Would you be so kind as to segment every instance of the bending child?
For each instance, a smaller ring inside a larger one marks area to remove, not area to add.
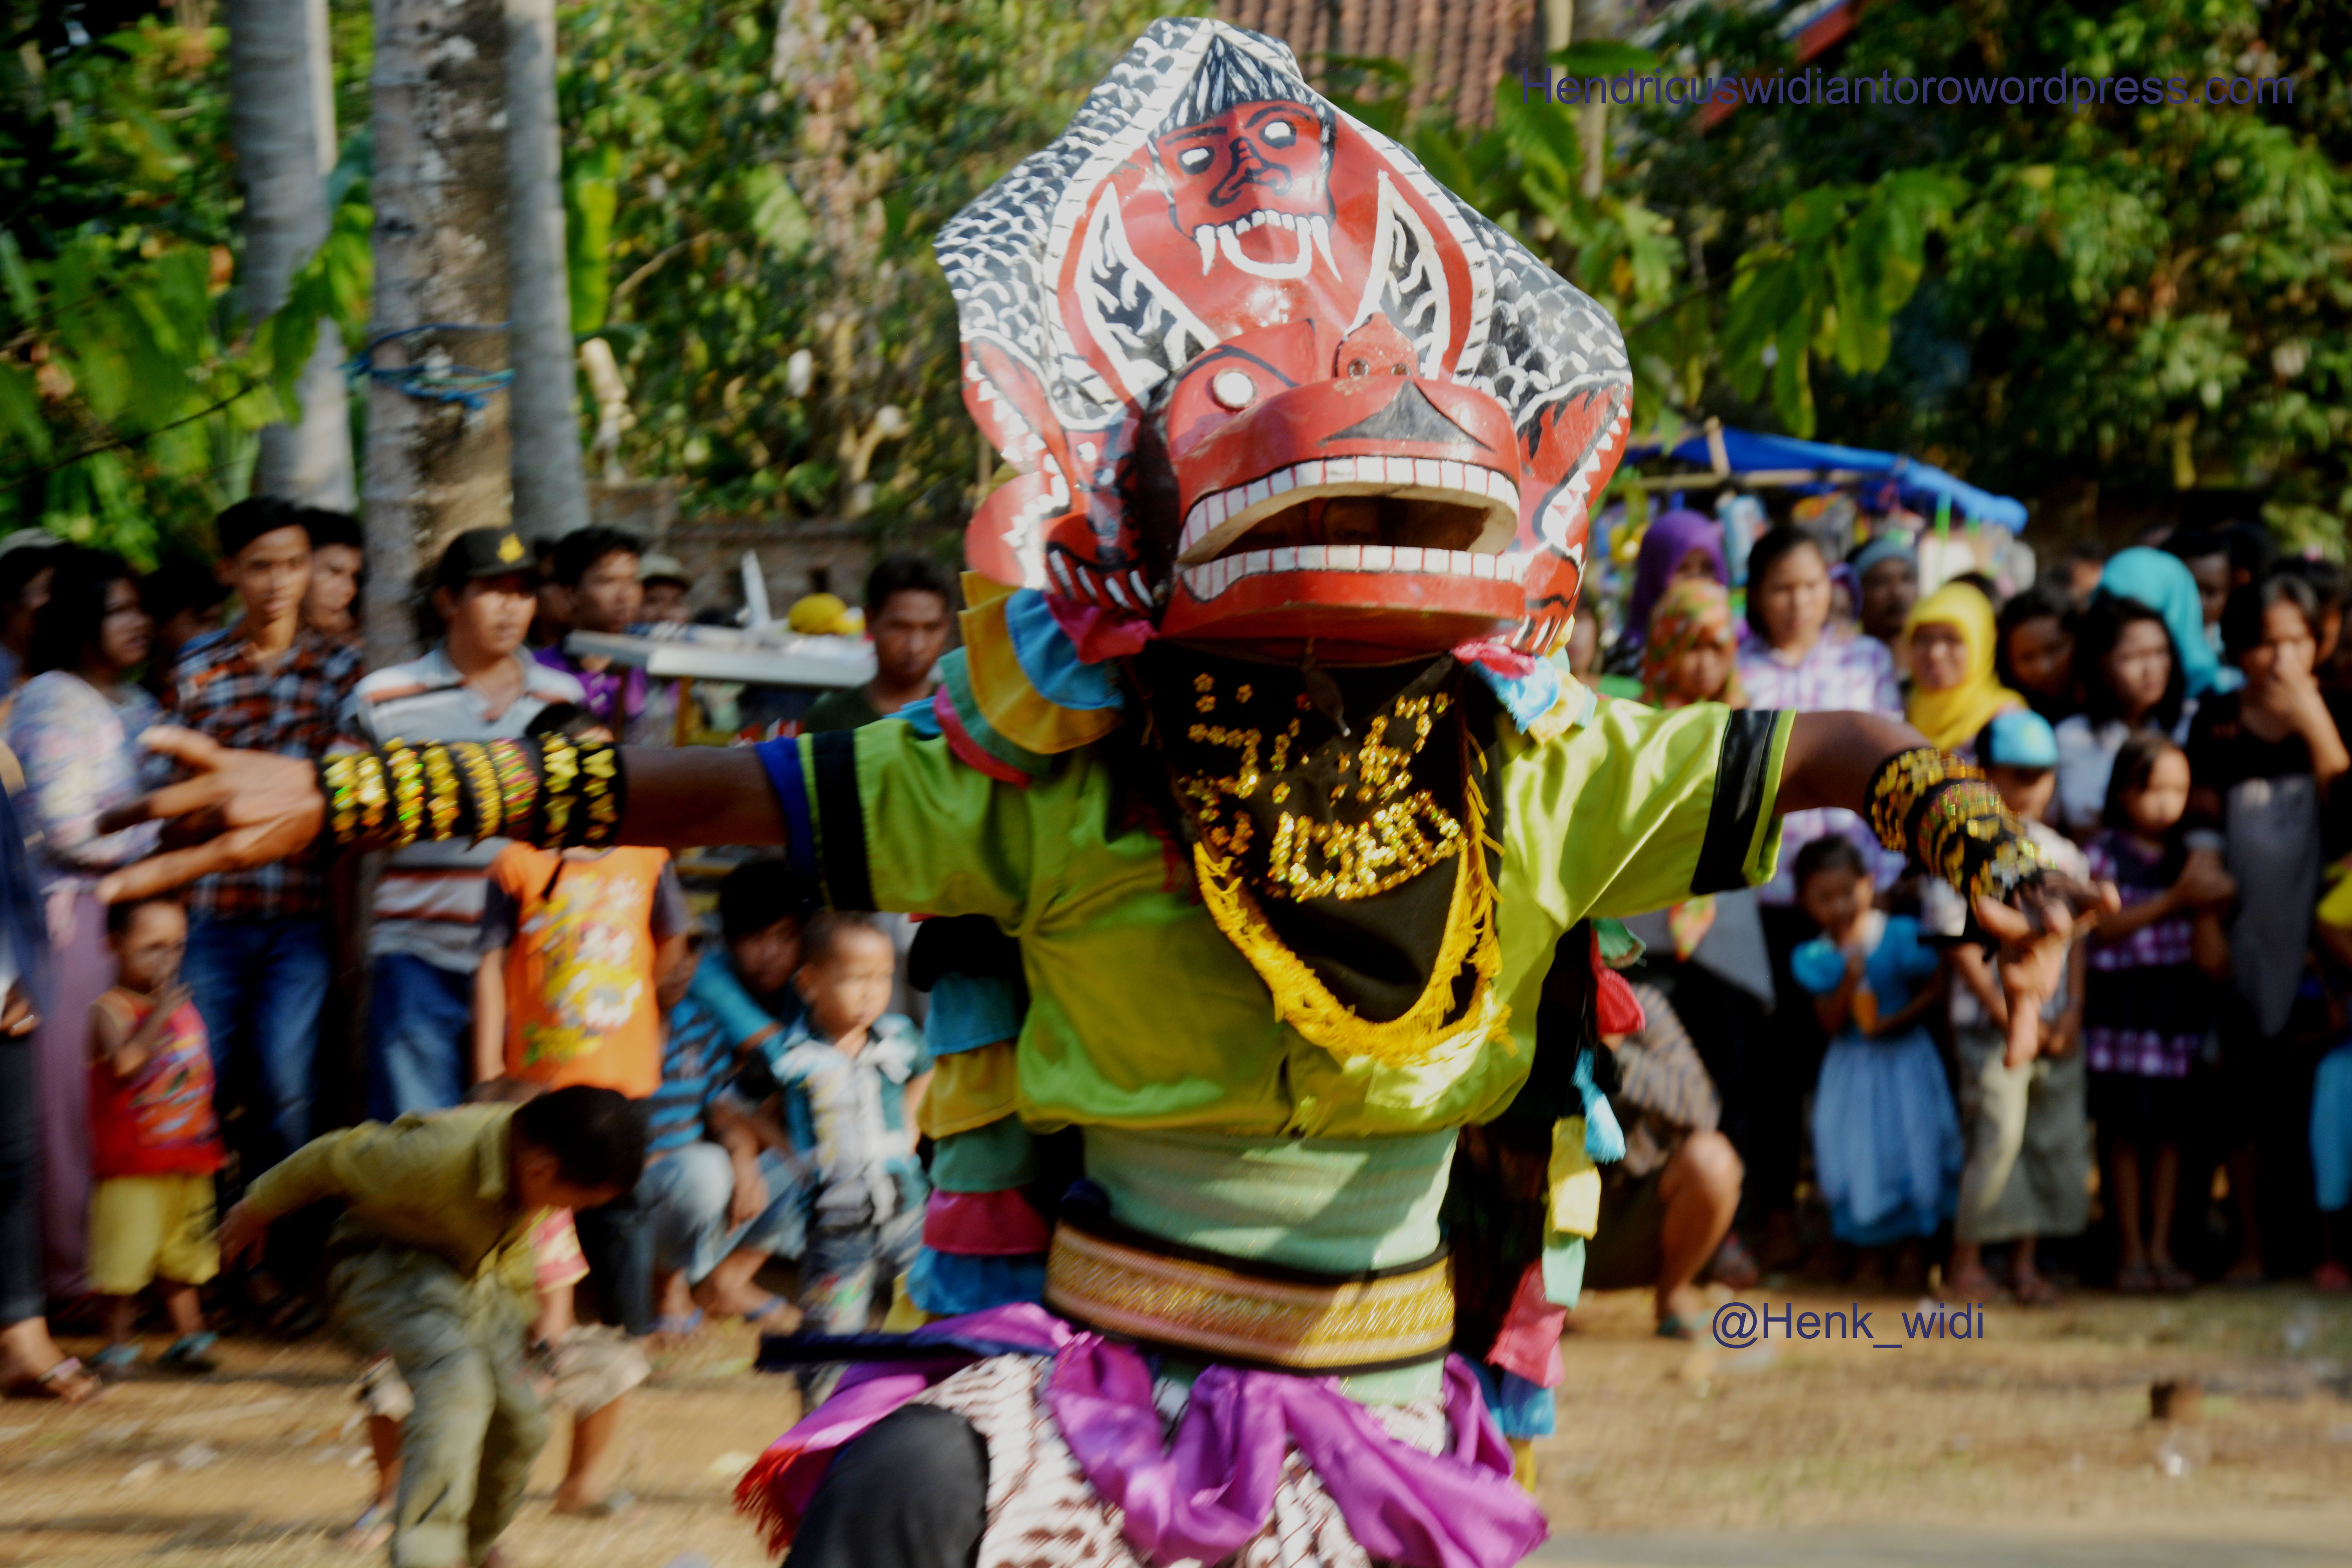
[[[341,1198],[347,1209],[331,1235],[329,1288],[335,1325],[362,1353],[388,1352],[415,1401],[402,1435],[392,1559],[401,1568],[451,1568],[485,1563],[514,1513],[547,1428],[526,1372],[526,1330],[540,1308],[531,1237],[545,1210],[593,1208],[632,1190],[643,1169],[646,1135],[642,1110],[612,1089],[571,1085],[519,1106],[480,1105],[361,1126],[316,1140],[258,1180],[222,1223],[220,1248],[228,1262],[258,1250],[273,1220],[320,1198]]]

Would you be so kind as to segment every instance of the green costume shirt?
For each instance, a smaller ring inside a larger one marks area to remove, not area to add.
[[[802,739],[786,817],[814,825],[816,856],[836,906],[992,918],[1020,941],[1032,1003],[1017,1047],[1020,1117],[1041,1131],[1068,1125],[1245,1137],[1347,1140],[1430,1132],[1490,1118],[1507,1106],[1533,1063],[1538,996],[1559,937],[1579,920],[1653,910],[1692,895],[1769,879],[1780,844],[1773,804],[1791,716],[1702,704],[1672,711],[1610,701],[1585,725],[1536,744],[1500,718],[1498,928],[1504,955],[1498,992],[1511,1011],[1507,1042],[1479,1039],[1406,1067],[1336,1058],[1274,1019],[1266,987],[1197,900],[1187,862],[1142,828],[1112,829],[1111,771],[1091,750],[1069,753],[1024,787],[992,779],[902,721]]]

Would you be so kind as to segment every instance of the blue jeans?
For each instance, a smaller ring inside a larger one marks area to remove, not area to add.
[[[405,1112],[446,1110],[461,1102],[467,1087],[471,1047],[473,973],[450,971],[407,953],[388,953],[375,958],[370,1013],[369,1116],[386,1122]]]
[[[743,1226],[730,1228],[728,1221],[734,1184],[732,1163],[724,1149],[708,1142],[693,1143],[648,1166],[636,1190],[636,1200],[649,1214],[656,1268],[662,1272],[683,1270],[689,1285],[699,1284],[726,1257],[739,1250],[752,1250],[798,1259],[804,1248],[806,1194],[798,1184],[793,1168],[772,1152],[761,1154],[760,1165],[771,1199],[761,1214]]]
[[[332,968],[327,928],[322,918],[290,917],[264,921],[201,918],[191,923],[183,971],[208,1033],[216,1081],[228,1082],[236,1058],[250,1050],[257,1062],[267,1124],[274,1148],[262,1151],[255,1168],[265,1168],[310,1142],[316,1047]]]

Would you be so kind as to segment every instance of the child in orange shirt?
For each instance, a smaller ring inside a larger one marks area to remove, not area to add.
[[[475,1082],[513,1078],[551,1089],[583,1082],[642,1100],[653,1095],[661,1081],[660,1013],[655,985],[683,956],[692,919],[667,851],[645,848],[543,850],[515,842],[493,859],[477,949],[481,953],[475,994]],[[611,741],[611,732],[576,705],[556,705],[532,721],[531,733],[559,731],[576,740]]]
[[[661,1047],[656,984],[684,952],[692,919],[667,851],[636,847],[551,851],[511,843],[493,861],[478,945],[482,955],[476,985],[475,1065],[478,1083],[509,1077],[556,1088],[580,1083],[609,1088],[634,1099],[647,1099],[660,1085]]]
[[[213,1074],[208,1036],[179,972],[187,940],[187,914],[175,898],[162,897],[114,905],[107,910],[108,941],[117,961],[117,984],[90,1005],[89,1042],[94,1178],[89,1226],[89,1275],[94,1291],[108,1299],[108,1346],[93,1359],[101,1373],[121,1374],[136,1364],[139,1352],[131,1335],[139,1294],[156,1281],[177,1338],[157,1363],[167,1370],[203,1373],[217,1369],[207,1353],[217,1337],[205,1329],[197,1288],[217,1275],[220,1257],[215,1237],[213,1181],[223,1157],[213,1105]]]
[[[478,945],[474,1047],[476,1085],[596,1086],[646,1101],[662,1086],[663,1045],[657,984],[686,954],[692,918],[667,851],[637,847],[551,851],[511,843],[491,862]],[[648,1213],[634,1193],[578,1217],[579,1237],[591,1268],[590,1286],[601,1320],[642,1339],[652,1331],[654,1299]],[[556,729],[575,739],[610,739],[609,733],[579,709],[555,707],[533,720],[534,731]]]

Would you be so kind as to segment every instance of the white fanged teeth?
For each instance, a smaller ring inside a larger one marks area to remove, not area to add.
[[[1339,571],[1374,574],[1394,573],[1498,581],[1524,584],[1537,557],[1530,552],[1501,556],[1422,547],[1375,545],[1302,545],[1245,552],[1181,570],[1181,581],[1196,600],[1211,601],[1244,578],[1298,571]],[[1139,602],[1147,597],[1140,584],[1132,584]],[[1109,584],[1114,598],[1119,595],[1116,578]]]
[[[1327,268],[1336,279],[1339,275],[1339,270],[1330,246],[1330,226],[1328,218],[1318,215],[1308,218],[1310,238],[1316,251]]]
[[[1235,268],[1250,276],[1284,280],[1306,278],[1318,258],[1335,279],[1340,277],[1329,240],[1330,224],[1327,216],[1262,210],[1242,216],[1230,223],[1202,225],[1192,232],[1201,251],[1203,276],[1213,269],[1220,254]],[[1258,260],[1245,254],[1240,245],[1241,237],[1259,227],[1280,227],[1295,237],[1295,252],[1286,259]]]
[[[1487,514],[1486,528],[1476,543],[1497,548],[1516,531],[1519,487],[1514,476],[1476,465],[1439,459],[1366,457],[1307,460],[1195,500],[1179,534],[1179,565],[1196,566],[1229,549],[1251,527],[1291,505],[1291,493],[1301,489],[1324,495],[1358,496],[1403,492],[1416,498],[1474,506]]]

